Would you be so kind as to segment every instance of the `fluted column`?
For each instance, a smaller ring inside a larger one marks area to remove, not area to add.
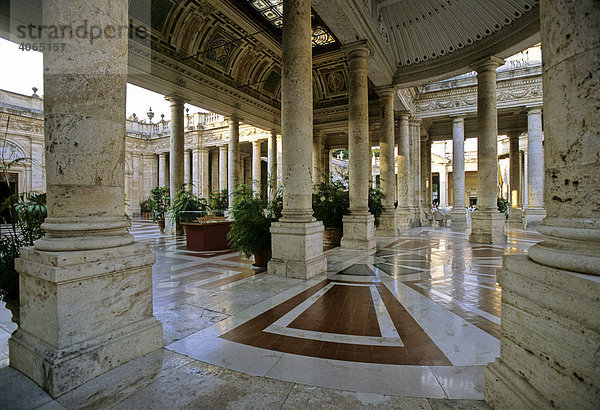
[[[464,116],[453,117],[453,201],[451,215],[451,229],[464,230],[467,228],[467,219],[465,201],[465,165],[464,136]]]
[[[542,121],[542,112],[540,108],[533,108],[528,110],[528,171],[527,175],[528,187],[528,203],[525,212],[525,224],[528,229],[532,229],[541,223],[546,214],[543,203],[544,185],[544,163]]]
[[[410,203],[410,197],[412,190],[410,180],[410,159],[411,155],[410,148],[410,123],[409,119],[410,115],[407,113],[401,113],[399,123],[398,154],[397,160],[398,166],[397,182],[398,202],[397,212],[398,214],[398,226],[400,230],[405,230],[410,228],[414,211]]]
[[[322,179],[322,143],[323,135],[322,131],[317,131],[313,138],[313,143],[312,166],[312,181],[313,185],[317,185],[321,183]]]
[[[277,192],[277,133],[273,130],[268,140],[268,199],[274,199]]]
[[[191,150],[185,150],[184,153],[184,184],[188,184],[192,182],[191,162],[192,154]]]
[[[424,211],[431,212],[431,206],[428,201],[428,188],[430,185],[430,173],[428,170],[430,166],[430,154],[427,150],[427,146],[430,144],[429,135],[422,135],[420,141],[420,152],[421,174],[421,197],[420,195],[421,203],[421,209]],[[424,218],[422,219],[423,225],[426,225],[428,221]]]
[[[323,181],[328,183],[331,179],[331,151],[328,147],[323,147],[321,155],[322,155],[323,177]]]
[[[365,41],[360,41],[343,47],[348,58],[349,74],[349,113],[348,128],[350,215],[343,216],[343,237],[340,245],[345,248],[356,249],[370,249],[375,246],[374,231],[374,217],[370,214],[368,206],[368,199],[371,171],[369,130],[367,62],[370,51]]]
[[[311,176],[313,125],[311,19],[311,0],[284,0],[284,21],[282,31],[282,69],[281,114],[282,134],[284,138],[281,174],[283,178],[283,218],[271,225],[272,241],[272,259],[268,265],[268,272],[276,275],[306,279],[326,271],[327,261],[323,254],[323,224],[319,221],[315,221],[312,215],[312,181]]]
[[[128,230],[128,221],[124,214],[125,130],[125,93],[127,77],[127,35],[101,39],[92,43],[89,38],[67,37],[61,39],[65,47],[45,54],[43,61],[44,89],[44,128],[48,215],[42,227],[47,234],[31,247],[22,248],[14,266],[19,273],[20,299],[20,325],[8,341],[10,365],[32,379],[52,396],[56,397],[119,365],[162,347],[162,325],[152,316],[152,266],[155,259],[147,244],[136,243]],[[120,27],[128,25],[128,3],[103,0],[74,2],[67,0],[47,0],[42,3],[43,25],[48,26],[79,25],[84,15],[91,27]],[[40,40],[45,43],[52,40],[46,37]]]
[[[228,118],[229,130],[228,152],[227,161],[228,165],[227,168],[228,172],[227,176],[228,186],[229,208],[231,211],[233,204],[235,190],[237,190],[241,180],[240,177],[240,171],[241,167],[239,149],[239,119],[232,117]]]
[[[259,196],[261,195],[261,141],[257,140],[252,142],[252,191]]]
[[[600,173],[600,158],[598,102],[600,95],[600,79],[597,74],[600,57],[600,9],[597,1],[560,2],[555,0],[541,0],[540,4],[541,40],[543,47],[544,127],[545,203],[547,215],[537,229],[545,239],[528,249],[528,255],[506,255],[497,277],[502,288],[500,357],[487,366],[485,376],[485,399],[494,408],[597,408],[600,387],[598,372],[599,321],[600,269],[600,197],[598,193],[598,177]]]
[[[170,195],[171,205],[175,204],[177,193],[184,185],[184,142],[184,100],[179,96],[175,95],[171,95],[164,98],[171,103],[171,129],[170,144],[169,167]],[[171,215],[167,215],[166,221],[166,232],[170,234],[183,234],[183,228]]]
[[[222,191],[228,189],[228,159],[227,161],[228,153],[228,145],[220,145],[219,148],[219,191]]]
[[[509,136],[510,179],[510,201],[509,222],[514,223],[522,224],[522,210],[520,205],[521,185],[521,171],[519,141],[520,134],[516,133]]]
[[[497,210],[498,169],[497,160],[497,135],[498,131],[496,101],[496,68],[504,61],[495,57],[490,57],[472,66],[477,73],[477,87],[478,143],[478,153],[477,157],[478,165],[478,209],[472,216],[472,225],[470,241],[480,243],[502,243],[506,242],[505,227],[505,216]]]
[[[158,183],[160,187],[164,187],[168,186],[167,171],[167,154],[163,152],[164,153],[159,153],[158,158],[159,162],[158,169]]]
[[[394,87],[386,87],[378,89],[381,109],[380,114],[380,126],[381,130],[380,139],[380,183],[384,196],[382,202],[384,210],[380,218],[380,224],[377,230],[377,234],[383,236],[396,236],[398,232],[397,219],[397,214],[394,206],[395,198],[395,155],[394,151],[395,147],[394,122],[394,104],[393,100],[395,91]]]

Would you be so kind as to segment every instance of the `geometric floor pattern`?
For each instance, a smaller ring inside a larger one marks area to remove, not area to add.
[[[535,232],[510,228],[506,245],[469,244],[467,233],[432,227],[415,228],[396,238],[377,238],[377,248],[367,251],[355,251],[336,248],[326,251],[328,273],[306,281],[279,277],[252,269],[251,262],[233,251],[201,252],[187,250],[184,237],[161,235],[155,225],[147,221],[133,221],[132,231],[137,241],[151,244],[157,258],[153,270],[154,314],[163,324],[165,349],[133,361],[93,380],[52,402],[55,408],[96,407],[203,407],[205,398],[219,396],[214,403],[234,403],[222,399],[219,386],[248,386],[248,392],[234,394],[247,400],[237,404],[245,407],[254,400],[252,393],[258,388],[264,393],[254,404],[267,407],[267,395],[273,399],[276,407],[296,408],[305,404],[299,398],[327,392],[351,407],[362,405],[367,393],[370,400],[391,404],[391,397],[403,396],[417,407],[431,408],[436,399],[482,399],[484,366],[499,355],[500,303],[501,291],[496,282],[496,270],[501,267],[503,254],[522,254],[542,237]],[[19,373],[7,367],[6,340],[13,329],[6,319],[6,311],[0,308],[0,382],[14,384]],[[22,405],[24,392],[13,400]],[[7,392],[0,390],[0,401]],[[322,398],[317,404],[327,404]]]

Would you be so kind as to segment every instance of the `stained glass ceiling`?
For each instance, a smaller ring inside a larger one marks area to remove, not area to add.
[[[263,17],[265,19],[275,27],[279,29],[283,26],[283,0],[247,0]],[[324,26],[313,24],[312,41],[312,47],[323,46],[335,43],[335,39]]]

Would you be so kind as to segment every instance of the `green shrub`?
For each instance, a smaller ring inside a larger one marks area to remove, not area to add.
[[[315,218],[323,222],[325,228],[341,228],[343,224],[342,220],[344,215],[349,214],[349,194],[347,186],[341,181],[333,181],[329,183],[323,182],[316,186],[316,191],[312,196],[312,205]]]

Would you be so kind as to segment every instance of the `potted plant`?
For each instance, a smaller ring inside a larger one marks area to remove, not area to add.
[[[323,222],[325,228],[324,235],[324,243],[328,245],[339,246],[343,233],[343,216],[349,214],[349,194],[347,186],[340,180],[327,183],[323,182],[316,186],[316,191],[312,197],[313,210],[315,218]]]
[[[205,213],[209,207],[206,199],[198,197],[191,192],[191,190],[185,187],[177,191],[176,198],[172,206],[169,206],[169,211],[178,222],[188,222],[195,219],[198,215],[194,213],[199,211]]]
[[[168,187],[156,187],[151,190],[151,194],[150,198],[149,207],[153,222],[156,222],[159,228],[161,234],[164,233],[165,223],[165,215],[168,210],[170,200]]]
[[[267,202],[254,194],[245,184],[241,184],[236,194],[232,209],[232,218],[231,229],[227,237],[229,240],[231,247],[237,249],[248,258],[252,255],[255,261],[254,265],[257,267],[266,267],[270,255],[271,241],[270,228],[272,217],[269,211]]]
[[[383,207],[382,200],[385,196],[382,190],[378,188],[369,188],[369,192],[368,205],[370,213],[374,216],[375,220],[375,227],[378,227],[380,223],[380,217],[384,209]]]
[[[19,324],[19,276],[15,268],[14,260],[20,256],[20,247],[32,246],[35,241],[44,235],[41,225],[46,217],[47,213],[46,202],[46,195],[42,193],[26,193],[19,195],[15,194],[8,196],[1,209],[10,211],[11,217],[11,223],[8,233],[0,237],[0,299],[6,303],[6,307],[11,310],[13,322]]]
[[[229,190],[225,189],[220,191],[211,192],[209,196],[209,207],[212,212],[216,215],[222,216],[224,213],[228,208],[229,204],[228,195],[228,191]]]

